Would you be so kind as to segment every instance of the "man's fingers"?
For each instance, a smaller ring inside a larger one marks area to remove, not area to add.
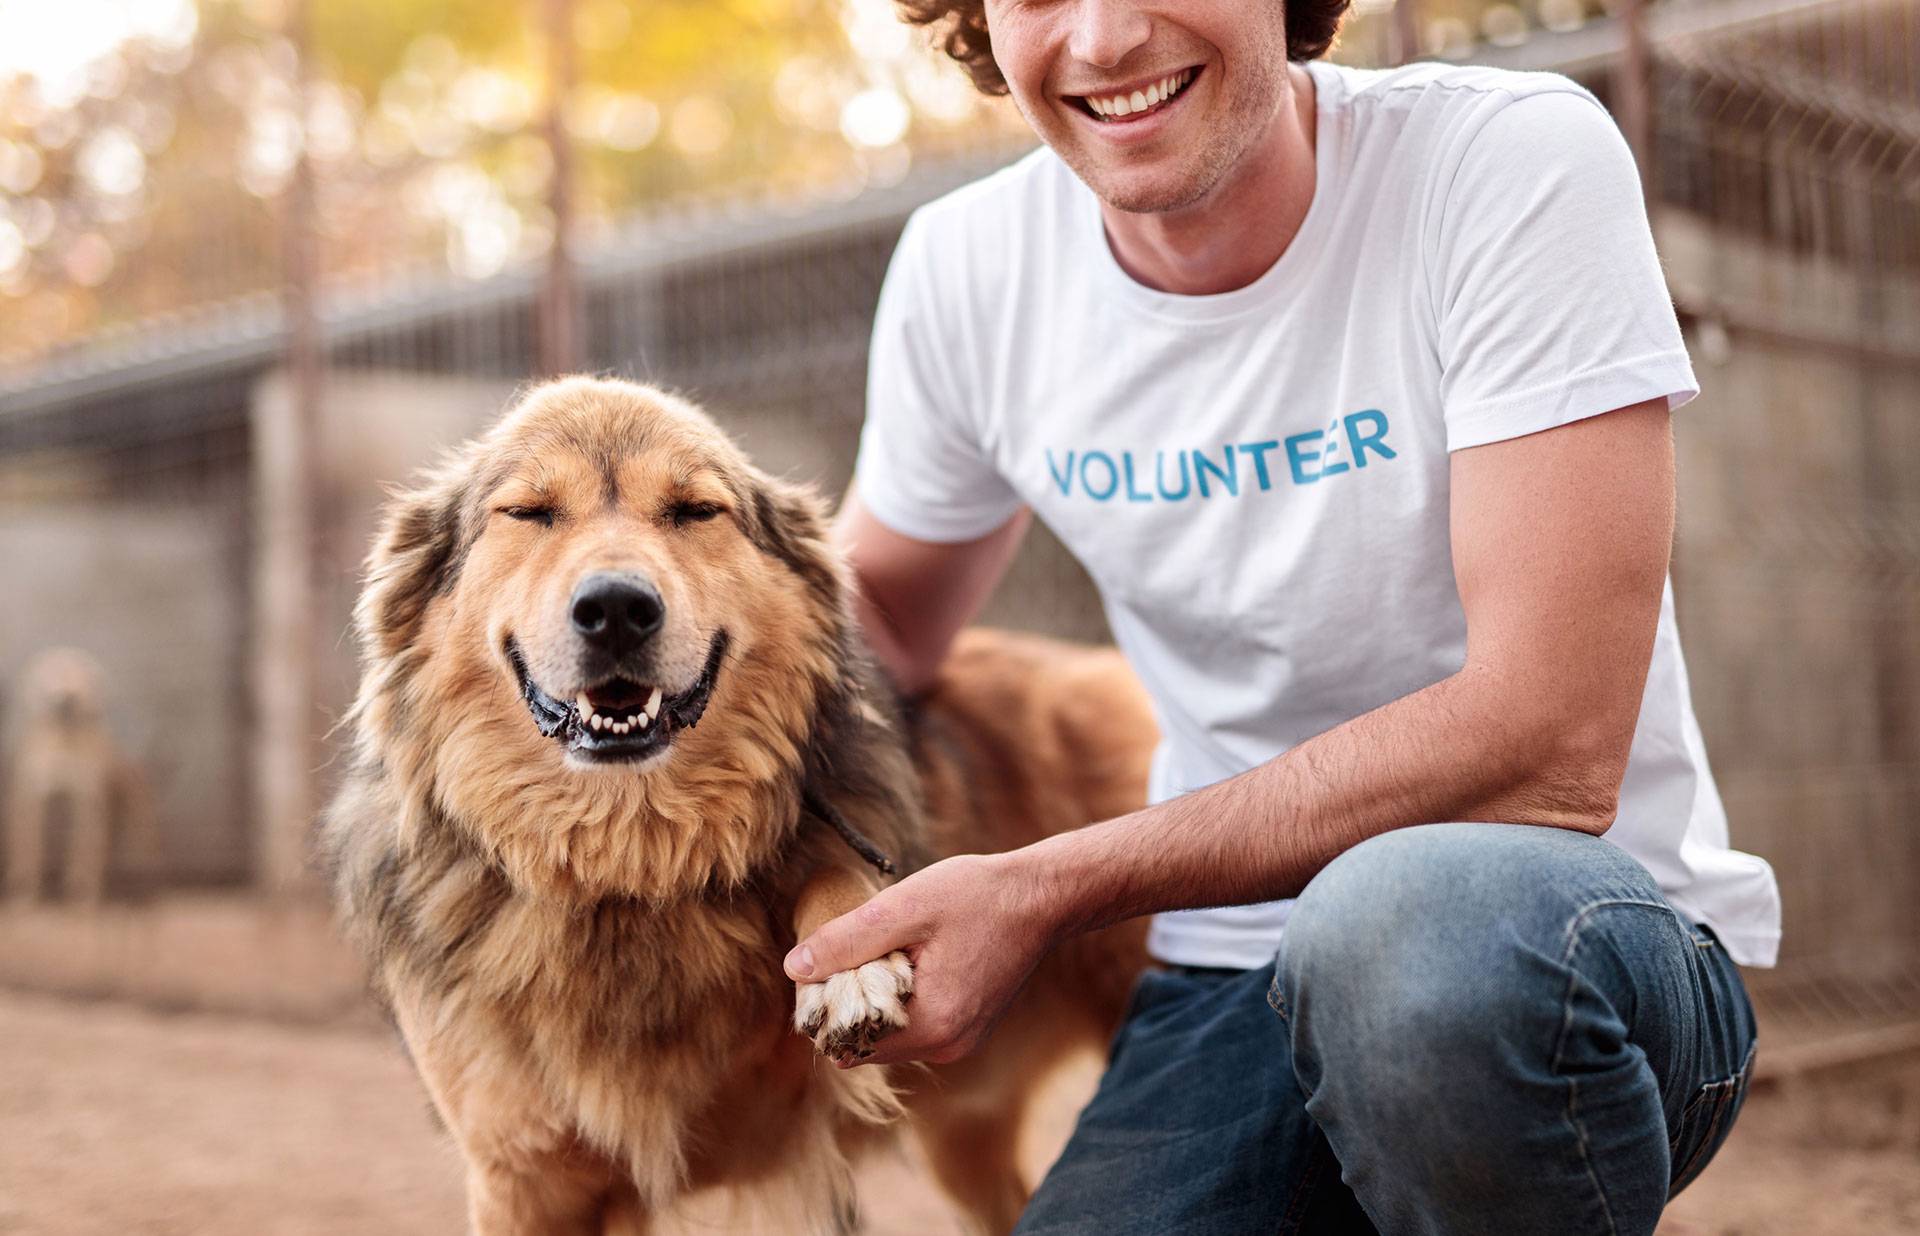
[[[784,962],[785,973],[796,981],[817,980],[864,964],[917,941],[905,939],[910,924],[895,909],[896,886],[882,891],[862,906],[820,926],[788,954]]]

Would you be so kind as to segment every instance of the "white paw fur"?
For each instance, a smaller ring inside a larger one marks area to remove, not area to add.
[[[855,969],[834,974],[822,982],[797,984],[794,1025],[802,1033],[811,1036],[818,1050],[836,1060],[860,1059],[870,1055],[873,1044],[886,1034],[907,1024],[905,1005],[912,991],[912,966],[905,954],[897,951]]]

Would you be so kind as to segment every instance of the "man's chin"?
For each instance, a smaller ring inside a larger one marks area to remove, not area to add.
[[[1213,182],[1195,169],[1140,170],[1114,173],[1101,169],[1088,169],[1080,177],[1105,205],[1117,211],[1132,214],[1162,214],[1186,209],[1202,202],[1213,187]]]
[[[1096,191],[1106,205],[1120,212],[1141,215],[1170,213],[1186,209],[1199,203],[1206,195],[1206,187],[1188,183],[1141,186],[1128,186],[1105,192]]]
[[[1130,214],[1156,214],[1181,210],[1203,202],[1220,178],[1202,150],[1165,151],[1152,158],[1139,153],[1132,157],[1078,147],[1054,147],[1068,167],[1107,207]]]

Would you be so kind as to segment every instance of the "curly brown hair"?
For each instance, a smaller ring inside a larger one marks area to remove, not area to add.
[[[941,49],[965,68],[980,91],[990,95],[1005,95],[1009,88],[994,59],[985,12],[985,0],[895,0],[900,13],[906,21],[934,29]],[[1285,0],[1285,19],[1288,60],[1305,61],[1319,58],[1330,48],[1351,0]]]

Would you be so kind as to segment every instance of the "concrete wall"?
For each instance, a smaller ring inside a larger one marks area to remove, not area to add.
[[[1786,917],[1782,976],[1858,977],[1912,968],[1920,952],[1920,696],[1920,285],[1888,276],[1872,283],[1811,258],[1782,256],[1684,217],[1667,217],[1658,234],[1673,286],[1704,313],[1690,342],[1703,394],[1675,417],[1681,495],[1675,569],[1678,611],[1699,715],[1737,845],[1767,855],[1781,878]]]

